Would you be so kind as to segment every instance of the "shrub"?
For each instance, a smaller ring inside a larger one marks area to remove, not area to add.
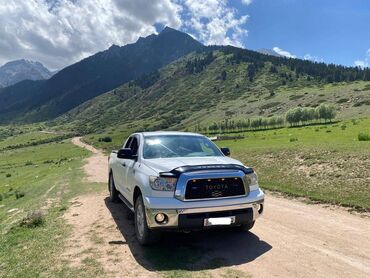
[[[347,126],[344,124],[342,124],[341,127],[342,130],[345,130]]]
[[[29,213],[22,221],[21,220],[20,226],[29,228],[33,228],[38,227],[44,224],[45,221],[43,213],[40,211],[37,211]]]
[[[273,102],[265,104],[260,107],[262,109],[267,109],[277,106],[281,104],[281,102]]]
[[[62,212],[62,211],[66,211],[67,210],[67,206],[63,205],[64,206],[60,207],[59,211]]]
[[[352,106],[357,107],[364,105],[370,105],[370,101],[365,100],[363,101],[357,102]]]
[[[33,165],[33,162],[31,161],[26,161],[25,166]]]
[[[303,95],[290,95],[289,98],[291,100],[296,100],[301,98],[305,96]]]
[[[0,193],[0,201],[2,201],[4,199],[3,194]]]
[[[338,104],[342,103],[345,103],[349,101],[349,99],[347,98],[341,98],[343,99],[339,99],[336,103],[340,103]]]
[[[108,136],[100,138],[97,140],[100,142],[112,142],[112,138]]]
[[[24,197],[25,195],[25,193],[21,191],[16,190],[15,193],[16,200],[17,199],[19,199]]]
[[[290,138],[289,141],[292,142],[298,141],[298,138]]]
[[[56,163],[57,164],[61,164],[63,162],[69,160],[65,157],[63,157],[59,159]]]
[[[327,133],[330,133],[332,131],[330,130],[326,130]]]
[[[370,136],[369,134],[364,132],[360,132],[358,135],[358,140],[361,141],[370,141]]]
[[[12,174],[8,173],[6,175],[7,178],[11,177],[11,175]]]

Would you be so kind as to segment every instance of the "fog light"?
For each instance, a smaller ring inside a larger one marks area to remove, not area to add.
[[[166,218],[166,215],[162,213],[158,213],[155,217],[156,222],[161,224],[165,222]]]

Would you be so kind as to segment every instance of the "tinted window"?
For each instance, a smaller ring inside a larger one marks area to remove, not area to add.
[[[126,142],[126,145],[125,143],[124,148],[129,148],[132,140],[133,138],[134,137],[130,137]]]
[[[218,156],[222,156],[222,154],[212,141],[205,137],[199,136],[177,135],[160,135],[158,136],[146,136],[144,140],[143,157],[147,159],[156,158],[183,157],[197,157]]]
[[[132,151],[132,153],[133,155],[137,155],[138,148],[139,146],[138,139],[135,137],[134,137],[131,143],[130,147]]]

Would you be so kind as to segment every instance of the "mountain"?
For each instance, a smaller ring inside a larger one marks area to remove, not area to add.
[[[11,61],[7,63],[0,67],[0,85],[3,87],[10,86],[24,80],[41,80],[51,78],[52,74],[48,69],[39,62],[22,59],[20,60]]]
[[[270,116],[284,113],[290,108],[298,106],[316,106],[323,102],[336,103],[358,113],[368,114],[369,93],[370,69],[365,69],[286,58],[281,56],[265,55],[254,51],[228,46],[214,46],[206,47],[188,35],[170,28],[166,28],[159,34],[141,38],[135,43],[120,47],[115,45],[64,69],[48,80],[40,81],[24,81],[9,87],[0,89],[0,122],[30,122],[56,119],[51,123],[77,130],[83,133],[121,126],[128,129],[147,129],[184,128],[195,124],[236,117]],[[326,94],[327,88],[330,88],[330,93]]]
[[[201,50],[204,46],[189,35],[167,27],[158,35],[154,34],[144,38],[139,38],[137,42],[120,47],[115,45],[104,51],[98,53],[61,70],[44,83],[35,83],[31,86],[13,86],[0,89],[0,121],[4,122],[15,121],[39,121],[51,119],[62,114],[86,101],[121,85],[126,82],[157,70],[162,67],[193,51]]]
[[[290,109],[296,107],[316,107],[323,103],[335,104],[340,111],[339,116],[369,114],[370,72],[338,66],[313,63],[309,61],[264,55],[257,52],[231,47],[206,47],[203,52],[192,53],[161,69],[158,73],[145,75],[82,104],[55,120],[51,125],[66,128],[83,133],[98,132],[106,130],[123,133],[140,130],[193,129],[197,124],[204,128],[224,120],[235,121],[242,119],[283,115]],[[359,81],[351,82],[354,73]],[[332,82],[335,75],[340,82]]]
[[[26,80],[38,80],[49,79],[53,74],[44,66],[41,63],[28,60],[22,59],[20,60],[11,61],[7,63],[0,67],[0,86],[5,87],[13,85],[21,81]]]
[[[274,56],[279,57],[283,57],[283,56],[279,54],[275,51],[272,49],[260,48],[262,49],[259,49],[256,51],[262,54]]]

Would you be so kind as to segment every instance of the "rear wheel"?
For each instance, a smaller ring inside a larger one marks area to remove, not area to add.
[[[136,200],[135,205],[135,231],[137,239],[141,245],[149,245],[155,243],[159,238],[159,233],[155,231],[150,230],[147,225],[144,202],[141,195],[139,195]]]
[[[114,182],[113,175],[114,174],[110,173],[109,178],[108,187],[110,195],[110,200],[113,202],[118,202],[119,200],[119,196],[118,198],[119,193],[116,188]]]

